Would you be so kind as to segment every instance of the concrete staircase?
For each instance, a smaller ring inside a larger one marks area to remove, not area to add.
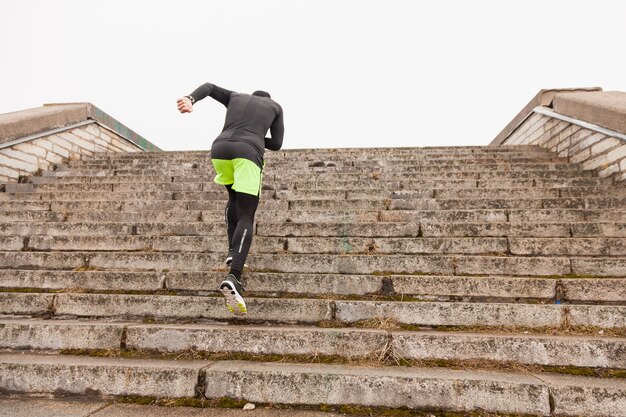
[[[534,146],[496,147],[290,150],[267,154],[267,167],[253,246],[245,276],[249,314],[241,320],[229,314],[216,288],[225,274],[226,232],[222,217],[227,192],[213,183],[208,152],[169,152],[107,155],[70,163],[34,177],[27,184],[7,184],[0,196],[0,359],[0,389],[5,392],[101,395],[163,404],[240,405],[239,401],[306,406],[356,413],[383,413],[387,407],[460,413],[487,412],[502,415],[626,416],[626,188]]]

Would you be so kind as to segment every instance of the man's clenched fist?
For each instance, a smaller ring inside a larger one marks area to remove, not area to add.
[[[193,110],[193,106],[190,99],[187,97],[182,97],[177,100],[177,106],[180,113],[191,113]]]

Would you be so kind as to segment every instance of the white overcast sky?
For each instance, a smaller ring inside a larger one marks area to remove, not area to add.
[[[599,86],[607,90],[626,90],[626,1],[530,0],[524,1],[468,0],[248,0],[199,1],[117,0],[0,0],[0,114],[39,106],[44,103],[89,101],[165,150],[207,149],[223,127],[224,107],[208,98],[196,105],[193,114],[183,116],[176,111],[175,100],[206,81],[240,92],[266,90],[283,106],[285,117],[285,148],[393,146],[477,145],[488,144],[541,88]]]

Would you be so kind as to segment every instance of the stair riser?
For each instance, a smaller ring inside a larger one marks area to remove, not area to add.
[[[561,255],[576,256],[626,256],[626,238],[569,239],[485,238],[469,238],[465,237],[449,238],[362,238],[354,237],[332,238],[288,238],[259,236],[254,239],[254,245],[250,253],[264,254],[272,253],[315,254],[386,254],[393,255],[404,254],[408,255],[427,254],[475,254],[508,253],[512,255],[547,256]],[[168,252],[210,252],[223,253],[223,248],[216,244],[220,239],[227,241],[225,233],[208,236],[174,236],[170,237],[134,236],[31,236],[27,244],[29,249],[35,250],[54,251],[66,250],[79,251],[87,247],[95,251],[145,251]],[[8,236],[0,242],[0,250],[15,251],[25,249],[23,240],[18,236]]]
[[[603,302],[622,303],[626,298],[626,277],[613,279],[607,278],[560,279],[525,277],[456,276],[400,275],[375,276],[371,275],[297,274],[268,273],[245,271],[246,290],[251,294],[277,295],[283,293],[321,295],[335,294],[342,295],[394,294],[412,296],[427,300],[440,301],[479,299],[508,300],[512,302],[521,302],[525,299],[540,300],[554,300],[557,294],[562,302]],[[87,271],[83,272],[61,271],[0,271],[0,288],[27,288],[53,290],[79,289],[102,291],[157,291],[163,289],[179,291],[216,291],[226,272],[129,272]]]
[[[607,329],[626,329],[626,306],[530,304],[406,302],[325,300],[253,298],[249,297],[246,301],[249,313],[242,320],[255,322],[262,321],[301,323],[313,323],[334,318],[346,323],[353,323],[373,319],[390,318],[400,323],[416,326],[457,326],[553,328],[571,326],[589,326]],[[225,308],[223,298],[217,297],[137,295],[107,294],[57,294],[54,298],[49,294],[0,293],[0,313],[12,315],[39,315],[52,310],[56,316],[103,318],[130,318],[153,317],[170,320],[183,319],[232,319],[232,314]]]
[[[342,211],[280,211],[258,210],[255,220],[259,234],[268,235],[280,233],[301,233],[299,224],[318,223],[317,229],[320,236],[327,234],[327,223],[350,224],[350,231],[357,230],[359,234],[368,234],[369,227],[377,228],[376,222],[384,222],[386,227],[394,227],[388,222],[403,223],[418,223],[422,222],[435,223],[443,222],[450,223],[476,223],[481,222],[504,223],[508,222],[513,223],[575,223],[587,221],[608,224],[600,225],[576,225],[575,231],[581,236],[595,236],[602,232],[612,233],[607,235],[615,237],[610,230],[618,231],[619,225],[613,225],[609,223],[626,223],[626,210],[589,210],[567,209],[525,210],[494,209],[490,210],[459,210],[437,211],[428,210],[410,211],[369,211],[356,212]],[[223,210],[201,211],[113,212],[108,213],[83,211],[62,213],[38,210],[36,211],[0,211],[0,223],[15,222],[126,222],[140,223],[148,220],[163,223],[198,222],[224,224]],[[362,230],[360,223],[368,223],[367,230]],[[417,227],[414,225],[403,225],[397,227]]]
[[[175,325],[153,325],[89,323],[71,321],[47,322],[27,320],[0,320],[0,348],[22,350],[116,350],[120,348],[123,332],[126,348],[139,351],[178,353],[197,351],[213,353],[245,353],[253,355],[314,355],[350,358],[369,358],[374,361],[382,360],[385,354],[399,359],[414,360],[437,360],[460,361],[483,360],[531,365],[588,367],[595,368],[626,368],[626,342],[619,339],[584,338],[537,336],[507,336],[452,334],[430,332],[418,333],[362,329],[270,328],[242,326],[231,328],[224,326]]]
[[[266,255],[250,255],[248,262],[256,271],[278,271],[288,273],[325,273],[358,274],[386,273],[411,274],[508,275],[527,276],[530,270],[536,276],[557,276],[569,274],[615,277],[624,277],[626,258],[538,257],[475,256],[463,255],[450,256],[426,255],[415,257],[384,255],[353,255],[349,257],[338,255]],[[210,271],[223,264],[223,255],[199,253],[120,252],[0,252],[0,266],[7,268],[63,269],[68,270],[86,266],[88,261],[89,267],[110,270],[118,269],[131,271],[152,270]]]
[[[206,366],[205,362],[168,364],[160,365],[152,361],[135,361],[131,363],[115,361],[107,365],[98,365],[86,360],[84,364],[66,364],[55,358],[46,358],[38,363],[9,363],[1,361],[4,357],[0,354],[0,389],[8,392],[92,395],[132,396],[179,397],[194,397],[200,369]],[[77,361],[76,357],[70,360]]]

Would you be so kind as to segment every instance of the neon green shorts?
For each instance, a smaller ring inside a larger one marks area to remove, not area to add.
[[[214,181],[218,184],[223,185],[231,185],[235,191],[256,196],[260,196],[262,181],[262,169],[252,161],[244,158],[236,158],[231,160],[217,159],[212,159],[212,163],[216,171],[216,176]]]

